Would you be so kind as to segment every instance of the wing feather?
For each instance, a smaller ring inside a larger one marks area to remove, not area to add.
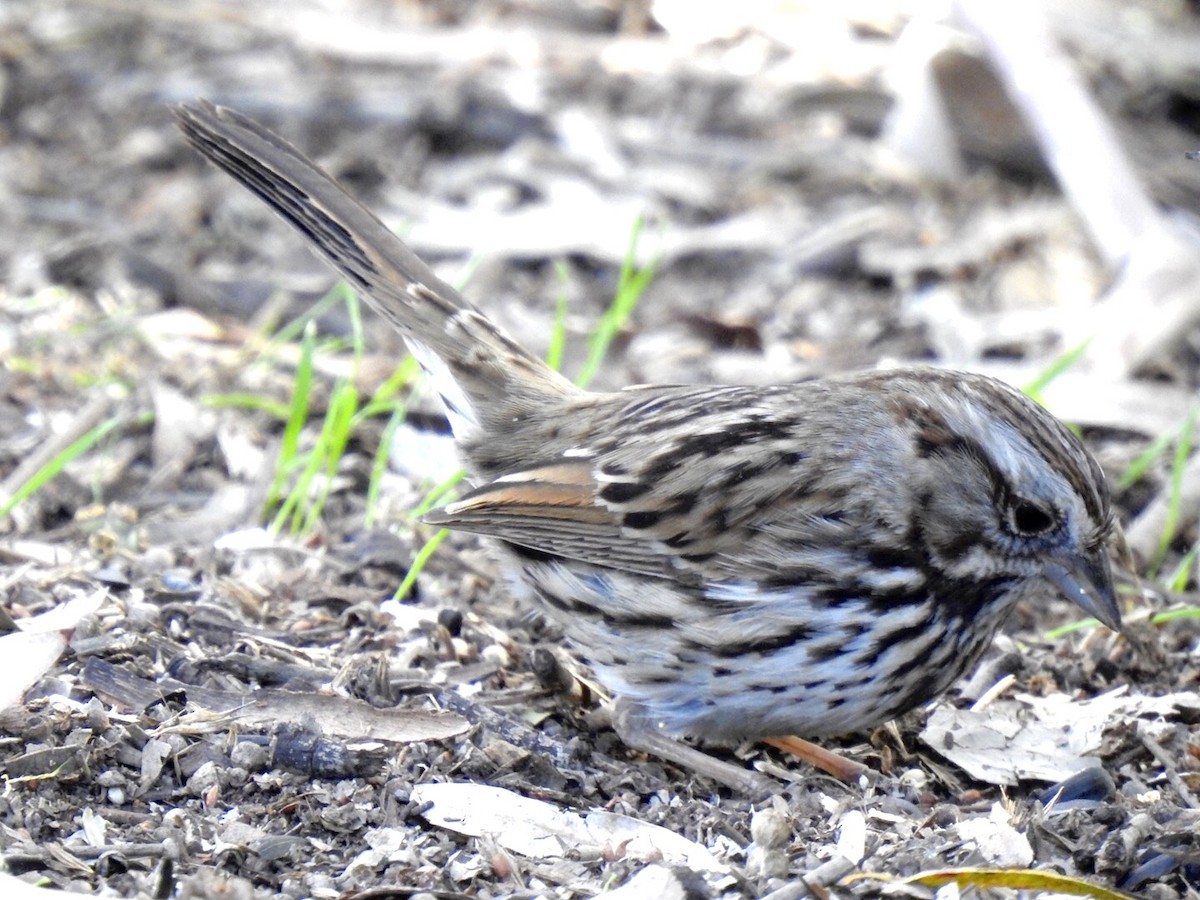
[[[620,517],[598,500],[598,486],[589,461],[581,460],[550,464],[510,474],[479,487],[458,500],[423,517],[428,524],[490,536],[530,550],[583,561],[600,567],[622,570],[665,578],[673,573],[673,557],[640,536],[627,533]]]

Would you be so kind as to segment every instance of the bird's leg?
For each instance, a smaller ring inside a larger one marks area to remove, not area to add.
[[[671,762],[725,785],[742,794],[756,800],[763,799],[778,793],[781,787],[780,783],[766,776],[720,760],[665,734],[651,724],[636,706],[623,700],[617,700],[612,715],[613,728],[624,743],[629,747]]]
[[[763,739],[763,743],[767,744],[801,759],[842,781],[853,783],[862,775],[869,771],[868,767],[818,745],[794,736]]]

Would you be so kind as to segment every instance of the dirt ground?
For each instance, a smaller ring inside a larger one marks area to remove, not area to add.
[[[1173,279],[1148,277],[1088,220],[1086,194],[1052,173],[1046,139],[1003,104],[980,59],[986,39],[934,23],[920,4],[329,0],[249,4],[6,0],[0,25],[0,501],[82,439],[95,441],[0,521],[6,680],[22,683],[0,720],[0,856],[7,873],[29,883],[115,897],[736,897],[957,896],[921,872],[954,868],[1042,874],[1000,884],[962,873],[962,896],[1051,896],[1053,874],[1155,900],[1200,896],[1200,608],[1194,408],[1200,383],[1200,279],[1192,279],[1200,189],[1200,97],[1200,17],[1187,2],[1047,3],[1048,18],[1149,198],[1148,213],[1121,212],[1120,225],[1161,212],[1186,251]],[[825,743],[872,769],[859,784],[842,784],[762,745],[713,752],[779,779],[778,796],[759,802],[624,747],[604,721],[597,696],[551,626],[512,598],[477,540],[452,535],[428,561],[404,601],[390,599],[431,533],[411,513],[454,466],[444,418],[427,392],[400,382],[403,424],[364,414],[331,474],[316,481],[327,502],[307,528],[273,528],[275,479],[308,319],[316,352],[301,454],[315,445],[325,411],[350,389],[361,409],[403,360],[401,341],[367,311],[363,352],[341,294],[321,305],[335,279],[292,232],[183,143],[168,106],[202,96],[236,108],[281,132],[348,185],[446,278],[539,354],[550,346],[559,298],[565,298],[564,371],[578,374],[642,217],[636,260],[656,272],[592,384],[786,381],[915,360],[994,372],[1024,387],[1096,327],[1098,338],[1043,394],[1050,409],[1079,427],[1109,474],[1135,556],[1120,576],[1127,634],[1082,626],[1064,601],[1022,607],[977,673],[936,705],[879,730]],[[960,152],[944,158],[897,123],[926,117],[933,83]],[[82,615],[28,656],[26,624],[65,604]],[[1161,437],[1163,450],[1136,479],[1128,469]],[[911,65],[914,47],[945,46],[928,68]],[[1080,173],[1106,155],[1097,151],[1057,163]]]

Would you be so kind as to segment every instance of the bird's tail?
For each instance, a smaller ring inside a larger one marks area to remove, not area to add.
[[[444,402],[457,437],[465,440],[496,432],[495,426],[577,392],[573,385],[516,342],[442,280],[379,220],[296,148],[256,122],[232,110],[203,101],[175,107],[176,120],[187,138],[200,152],[250,190],[300,232],[404,338],[430,376]]]

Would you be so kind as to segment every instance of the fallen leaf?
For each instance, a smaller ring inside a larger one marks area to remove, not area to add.
[[[590,855],[607,853],[623,858],[685,865],[696,870],[723,874],[727,869],[707,849],[667,829],[625,816],[601,811],[580,814],[497,787],[470,783],[431,783],[415,786],[410,796],[416,804],[433,804],[421,814],[432,824],[472,837],[489,836],[505,849],[527,856],[539,858],[559,858],[570,852]]]

